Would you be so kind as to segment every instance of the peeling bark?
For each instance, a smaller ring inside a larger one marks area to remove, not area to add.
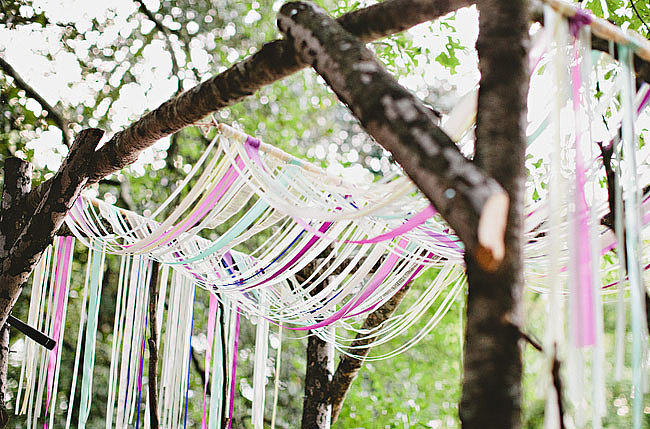
[[[390,151],[406,172],[460,237],[467,249],[485,269],[495,270],[503,258],[503,240],[508,204],[508,196],[497,183],[464,157],[453,141],[435,124],[436,118],[414,95],[399,85],[363,45],[321,9],[308,3],[296,2],[283,5],[278,15],[278,27],[292,42],[304,61],[310,64],[323,77],[338,96],[350,109],[369,133],[385,148]]]
[[[521,296],[523,284],[523,212],[525,176],[525,106],[528,78],[527,67],[528,16],[526,2],[505,2],[497,0],[483,0],[478,2],[480,17],[479,38],[477,44],[481,77],[478,107],[475,162],[495,178],[508,193],[511,201],[505,238],[506,248],[504,261],[495,273],[485,272],[471,254],[466,254],[466,260],[469,289],[468,297],[463,389],[460,407],[460,417],[464,428],[517,428],[521,426],[521,373],[522,369],[520,337],[510,324],[519,327],[521,323]]]

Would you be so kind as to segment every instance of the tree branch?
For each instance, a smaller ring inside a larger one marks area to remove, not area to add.
[[[61,129],[64,143],[66,146],[70,147],[70,138],[68,122],[60,111],[50,104],[33,88],[29,85],[7,61],[0,57],[0,67],[3,71],[6,74],[14,79],[14,83],[17,88],[24,90],[27,95],[37,101],[47,112],[47,117],[49,118]]]
[[[26,220],[19,210],[14,210],[21,202],[29,192],[31,188],[32,170],[31,164],[18,158],[7,158],[4,164],[4,181],[0,213],[0,263],[4,262],[9,256],[9,252],[16,240],[18,233],[24,227]],[[5,404],[7,384],[7,378],[9,355],[9,326],[6,322],[0,326],[0,427],[3,428],[7,426],[9,419],[9,414],[6,409]]]
[[[464,380],[459,413],[463,428],[505,427],[516,428],[521,427],[521,389],[522,361],[519,335],[503,321],[510,320],[517,326],[521,325],[521,296],[523,288],[523,214],[526,171],[524,166],[525,154],[526,95],[528,87],[527,51],[529,22],[527,2],[504,2],[500,0],[478,0],[480,18],[477,46],[481,76],[478,103],[475,163],[493,177],[507,191],[511,201],[505,238],[506,248],[504,261],[495,273],[486,272],[469,252],[465,256],[468,280],[467,319],[464,362]]]
[[[163,35],[171,58],[172,66],[172,75],[178,76],[179,68],[177,60],[174,53],[170,38],[170,33],[175,35],[187,45],[187,41],[182,36],[181,31],[173,30],[166,26],[158,19],[156,17],[153,12],[148,9],[142,0],[134,0],[139,5],[139,9],[147,18],[153,22],[156,28]],[[182,87],[179,79],[176,93],[178,94]],[[186,52],[188,58],[190,57],[189,52]]]
[[[0,275],[0,327],[4,324],[33,268],[40,258],[43,251],[51,242],[56,232],[62,224],[67,213],[72,206],[87,182],[88,173],[92,167],[88,162],[104,132],[97,129],[87,129],[81,131],[75,140],[67,157],[45,191],[42,200],[28,220],[26,225],[20,232],[7,257],[2,263]]]
[[[503,258],[504,246],[503,241],[508,205],[508,196],[499,185],[465,158],[452,140],[435,124],[436,118],[413,94],[401,87],[362,44],[333,20],[321,9],[307,3],[298,2],[285,4],[278,13],[278,27],[291,40],[305,62],[309,62],[360,121],[367,131],[385,148],[390,151],[406,172],[460,237],[469,253],[486,269],[495,270]]]
[[[356,339],[352,342],[351,348],[357,356],[353,357],[346,355],[342,355],[333,377],[330,389],[330,400],[332,404],[332,423],[336,422],[341,411],[346,396],[372,346],[376,339],[375,337],[370,337],[366,334],[358,334]],[[406,284],[385,303],[376,310],[368,315],[362,326],[362,331],[368,331],[376,328],[382,325],[386,320],[392,316],[406,294],[411,289],[412,282]]]
[[[292,74],[307,65],[298,59],[290,42],[283,40],[276,40],[266,44],[254,55],[234,65],[224,72],[169,100],[124,130],[117,133],[95,154],[96,170],[89,181],[93,183],[135,161],[139,153],[160,139],[198,121],[208,114],[236,103],[267,85]],[[434,19],[458,8],[472,4],[467,0],[389,0],[385,2],[341,16],[338,21],[344,28],[364,41],[368,41],[404,30],[422,22]]]

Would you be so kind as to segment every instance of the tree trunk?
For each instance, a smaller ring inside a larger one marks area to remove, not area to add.
[[[525,107],[528,77],[526,63],[528,20],[526,2],[508,2],[497,0],[483,0],[478,2],[480,17],[479,38],[477,44],[481,75],[477,119],[475,162],[497,180],[508,193],[511,201],[505,238],[506,251],[504,261],[495,273],[485,272],[470,254],[466,255],[469,290],[468,297],[463,389],[460,407],[460,417],[464,428],[517,428],[521,426],[521,375],[522,367],[519,328],[521,321],[520,307],[523,282],[522,246],[523,234],[523,203],[525,179]]]
[[[334,353],[334,348],[332,343],[327,343],[310,331],[310,335],[308,339],[307,354],[307,366],[305,378],[305,394],[304,398],[301,429],[329,429],[331,420],[331,415],[332,407],[329,394],[333,371]]]
[[[25,225],[26,220],[21,211],[16,209],[24,201],[25,196],[31,191],[32,165],[18,158],[9,158],[5,160],[3,190],[0,211],[0,266],[5,262],[11,249],[15,242],[19,233]],[[9,353],[9,327],[7,323],[3,322],[0,329],[0,427],[4,428],[8,424],[9,415],[5,407]],[[0,286],[0,293],[5,293],[5,284]]]

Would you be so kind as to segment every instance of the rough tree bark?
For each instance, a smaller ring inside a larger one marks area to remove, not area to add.
[[[484,271],[471,254],[466,254],[466,260],[469,289],[468,297],[463,389],[460,407],[460,417],[464,428],[516,428],[521,426],[521,374],[522,366],[519,340],[520,304],[523,282],[522,259],[523,192],[525,181],[525,106],[528,77],[526,66],[528,19],[526,2],[506,2],[498,0],[480,0],[478,4],[480,16],[479,35],[477,45],[481,75],[478,106],[475,162],[495,178],[509,194],[511,203],[508,215],[505,259],[497,271],[492,273]]]
[[[467,250],[484,268],[492,271],[497,268],[503,257],[503,241],[508,203],[507,195],[496,182],[465,158],[455,144],[435,123],[435,117],[414,95],[399,85],[357,38],[346,31],[322,9],[309,3],[293,2],[283,5],[278,14],[278,27],[291,40],[303,61],[308,63],[324,78],[340,99],[346,104],[368,132],[385,148],[390,151],[395,159],[461,238]]]
[[[42,199],[34,211],[27,218],[27,212],[18,207],[15,211],[15,215],[25,216],[25,226],[16,231],[18,237],[10,244],[5,242],[5,247],[10,249],[0,268],[0,326],[4,325],[8,316],[33,268],[63,222],[65,217],[87,182],[91,164],[88,163],[104,131],[96,129],[86,129],[79,134],[71,146],[68,157],[64,161],[61,167],[52,180]],[[21,205],[26,202],[27,197],[17,202]]]
[[[9,158],[5,160],[3,190],[0,211],[0,264],[6,260],[19,232],[24,227],[26,219],[19,210],[14,210],[31,190],[32,165],[18,158]],[[7,385],[7,377],[9,354],[9,325],[5,322],[0,329],[0,427],[6,427],[9,417],[5,407],[5,401]]]
[[[332,406],[330,400],[329,393],[332,380],[334,356],[334,345],[323,340],[309,331],[310,335],[308,339],[307,352],[307,365],[305,377],[305,391],[302,414],[301,429],[329,429],[331,420]]]

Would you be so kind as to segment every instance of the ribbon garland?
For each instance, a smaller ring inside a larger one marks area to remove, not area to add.
[[[106,427],[139,427],[148,313],[148,283],[152,259],[163,262],[157,331],[163,347],[158,410],[163,427],[188,427],[189,378],[196,285],[210,290],[201,429],[220,427],[228,399],[227,428],[232,426],[241,315],[257,315],[252,421],[255,428],[263,426],[269,322],[290,330],[314,330],[343,354],[355,356],[354,337],[373,338],[379,345],[403,335],[411,335],[402,346],[381,356],[371,356],[369,360],[391,357],[413,346],[432,329],[451,306],[466,283],[462,270],[463,246],[434,209],[406,177],[353,184],[220,123],[219,132],[182,183],[149,219],[90,198],[80,197],[65,220],[77,239],[89,247],[86,285],[84,289],[70,405],[75,392],[84,313],[88,302],[78,427],[85,427],[91,408],[93,369],[105,253],[122,255],[109,370]],[[597,115],[604,102],[593,107],[588,99],[590,63],[576,38],[591,18],[579,12],[569,23],[574,39],[570,70],[574,119],[573,142],[575,182],[568,215],[559,214],[564,205],[558,191],[563,185],[560,145],[553,157],[549,197],[526,207],[526,279],[530,289],[549,294],[549,351],[562,341],[562,296],[569,292],[571,338],[577,348],[593,347],[593,425],[598,428],[604,408],[602,358],[602,312],[597,258],[624,240],[596,230],[595,220],[606,210],[606,204],[588,186],[595,178],[592,153],[582,151],[589,136],[583,118]],[[631,78],[631,48],[618,46],[624,68],[621,101],[624,158],[621,163],[625,214],[617,233],[624,229],[632,303],[634,426],[640,428],[643,366],[647,335],[643,310],[641,268],[650,266],[639,245],[650,217],[650,198],[639,199],[636,167],[650,158],[650,149],[639,150],[633,122],[650,100],[650,89],[642,87],[634,105]],[[53,422],[61,350],[58,343],[64,332],[73,238],[57,238],[52,258],[47,254],[35,271],[30,304],[30,325],[44,324],[58,344],[47,356],[28,342],[16,399],[16,411],[29,412],[28,421],[35,422],[45,393],[45,428]],[[439,272],[410,307],[370,332],[360,329],[357,322],[430,268]],[[559,115],[569,97],[559,88],[555,110],[542,120],[527,140],[530,146],[546,135],[552,123],[561,142]],[[473,121],[464,118],[445,121],[453,135],[462,136]],[[409,328],[435,304],[435,315],[417,334],[410,334]],[[557,60],[567,44],[556,27],[553,47]],[[575,362],[572,385],[578,387],[583,356],[581,350]],[[230,225],[215,241],[202,238],[201,233],[225,226]],[[273,416],[274,426],[281,353],[278,345]],[[216,324],[228,312],[231,330],[227,337]],[[312,262],[314,269],[301,284],[294,276]],[[166,323],[163,328],[164,304],[169,282],[169,296]],[[617,344],[617,375],[624,364]],[[250,251],[248,255],[232,250],[243,243]],[[616,284],[622,292],[625,275],[603,288]],[[584,420],[581,405],[576,407],[578,425]],[[174,207],[169,216],[155,221],[168,207]],[[50,288],[47,284],[49,263],[53,264]],[[532,68],[547,60],[541,53]],[[337,327],[346,334],[327,335]],[[576,280],[567,288],[566,275]],[[229,379],[220,369],[230,367]],[[544,259],[550,255],[550,274]],[[65,426],[70,427],[71,406]],[[230,311],[219,309],[220,300]],[[547,408],[551,428],[553,413]]]

